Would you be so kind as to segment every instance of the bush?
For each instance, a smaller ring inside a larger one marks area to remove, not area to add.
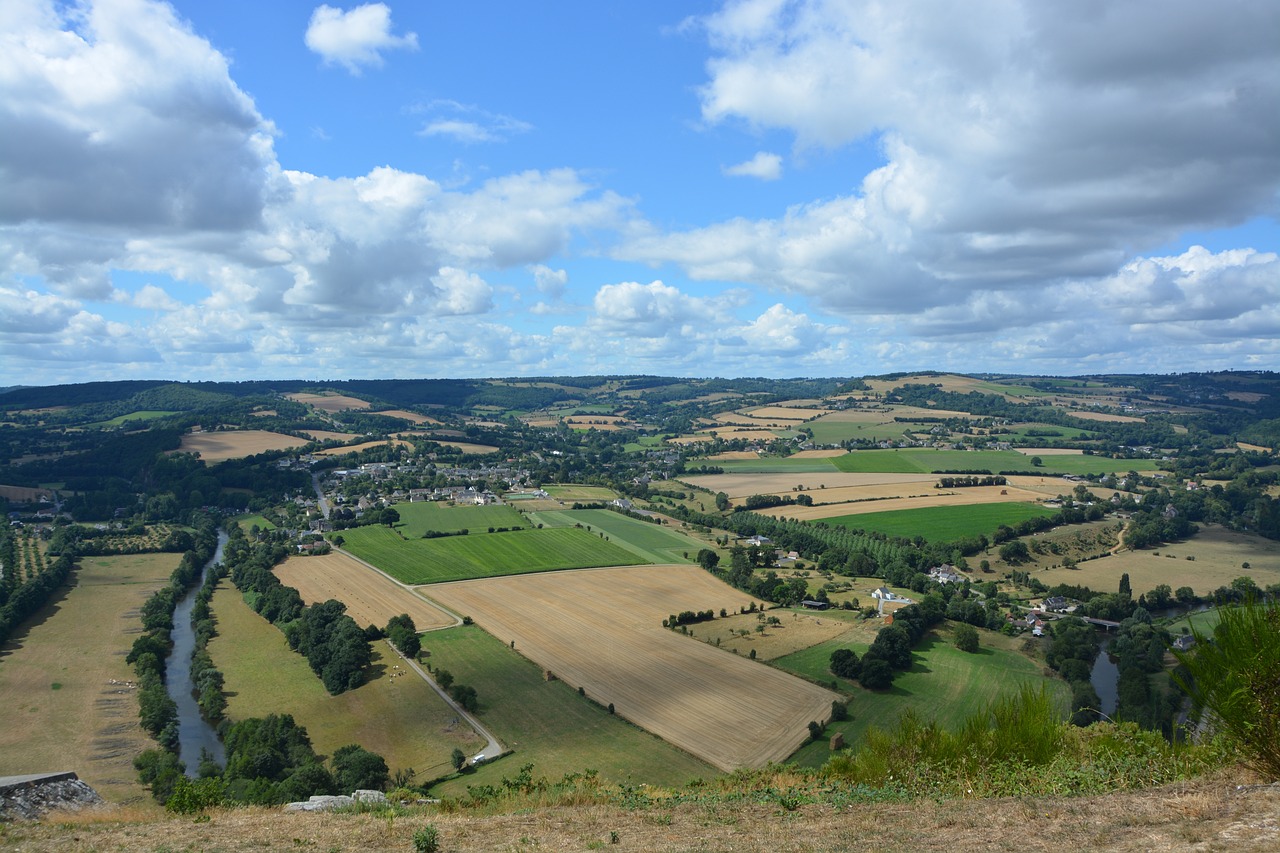
[[[955,647],[962,651],[970,653],[976,653],[979,649],[979,638],[976,630],[971,625],[965,624],[961,624],[956,627],[954,637]]]
[[[428,825],[416,831],[413,836],[413,842],[415,853],[436,853],[439,849],[439,840],[437,828],[432,824]]]

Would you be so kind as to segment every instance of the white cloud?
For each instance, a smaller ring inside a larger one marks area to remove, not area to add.
[[[782,159],[780,155],[762,151],[756,153],[752,159],[739,164],[723,168],[724,174],[729,176],[746,177],[752,177],[769,181],[776,180],[781,177],[781,167]]]
[[[449,137],[463,143],[502,142],[514,135],[526,133],[534,128],[531,124],[509,116],[488,112],[478,107],[449,100],[436,100],[419,109],[427,114],[427,119],[419,134],[426,137],[437,136]]]
[[[553,269],[543,264],[535,264],[530,267],[535,279],[535,283],[539,291],[554,300],[558,300],[563,296],[568,280],[568,272],[563,269]]]
[[[417,34],[410,32],[398,37],[392,34],[391,11],[384,3],[371,3],[358,6],[348,11],[326,5],[317,6],[312,15],[305,36],[306,46],[322,57],[327,64],[340,64],[354,75],[360,75],[362,67],[380,67],[383,63],[383,52],[396,49],[418,50]]]

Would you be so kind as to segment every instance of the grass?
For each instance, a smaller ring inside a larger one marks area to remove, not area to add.
[[[247,514],[249,515],[238,516],[234,519],[247,533],[255,524],[262,530],[272,530],[276,529],[276,525],[261,514]]]
[[[522,528],[528,526],[521,514],[510,506],[494,506],[466,505],[450,506],[446,503],[429,501],[399,503],[394,507],[400,515],[401,522],[395,526],[406,539],[421,538],[425,531],[454,532],[466,529],[478,532],[486,531],[490,527]]]
[[[287,713],[305,727],[317,752],[327,754],[346,744],[357,743],[383,756],[392,770],[411,767],[425,780],[448,771],[451,752],[456,747],[468,751],[485,743],[467,725],[453,725],[454,713],[416,674],[394,675],[407,669],[383,641],[375,644],[374,678],[357,689],[331,697],[302,656],[289,650],[282,633],[250,608],[237,591],[224,581],[212,600],[219,633],[210,643],[211,656],[224,675],[229,700],[228,715],[233,720]]]
[[[536,774],[555,779],[567,773],[595,769],[606,780],[672,784],[713,776],[715,769],[606,711],[559,681],[545,681],[542,670],[476,626],[466,626],[428,634],[424,639],[433,668],[447,669],[460,682],[476,688],[480,702],[480,718],[502,742],[514,750],[514,755],[434,787],[433,795],[464,796],[468,785],[499,784],[503,777],[514,777],[521,765],[533,763]]]
[[[710,460],[694,459],[689,462],[689,467],[696,467],[703,464],[720,468],[726,473],[742,474],[753,473],[825,473],[837,470],[830,459],[822,458],[765,457],[755,460]]]
[[[574,484],[553,484],[543,486],[543,490],[553,498],[565,501],[587,502],[610,501],[617,497],[617,493],[610,489],[605,487]]]
[[[963,653],[953,647],[949,627],[930,632],[916,647],[912,670],[900,674],[888,691],[868,691],[851,682],[836,678],[828,670],[830,654],[838,648],[851,648],[860,655],[869,647],[866,642],[833,640],[773,661],[775,666],[829,686],[835,678],[838,691],[849,696],[849,720],[830,724],[825,739],[804,746],[791,758],[794,763],[808,767],[819,767],[830,755],[827,739],[838,732],[843,734],[847,745],[854,747],[869,727],[887,728],[909,709],[925,720],[934,720],[947,729],[958,725],[969,716],[986,708],[993,700],[1015,694],[1026,684],[1036,689],[1045,684],[1055,704],[1065,715],[1070,693],[1064,681],[1044,677],[1041,664],[1015,649],[1024,642],[979,629],[980,649],[976,654]],[[852,632],[860,641],[862,632]]]
[[[575,568],[627,565],[637,564],[636,555],[593,533],[574,528],[551,528],[428,539],[405,540],[392,530],[378,525],[343,531],[344,548],[390,574],[403,583],[420,584]]]
[[[1002,524],[1011,525],[1030,518],[1052,516],[1057,511],[1036,504],[1004,502],[1000,503],[954,506],[942,506],[849,515],[823,519],[827,524],[880,532],[893,536],[908,538],[919,536],[932,541],[954,541],[958,539],[992,533]]]
[[[112,427],[119,426],[128,421],[147,421],[178,414],[174,411],[152,410],[144,410],[135,412],[87,425],[93,427]]]
[[[137,613],[145,600],[165,583],[180,559],[177,554],[147,554],[82,558],[65,593],[57,594],[0,652],[0,692],[5,714],[0,729],[0,776],[73,769],[111,803],[129,802],[146,796],[131,765],[133,756],[154,745],[138,725],[136,692],[127,685],[135,676],[125,657],[140,629]]]
[[[1044,455],[1041,466],[1032,466],[1031,457],[1015,451],[958,451],[926,449],[856,451],[830,460],[838,470],[853,473],[926,473],[953,470],[990,470],[993,474],[1002,471],[1034,471],[1048,475],[1061,474],[1076,474],[1158,470],[1161,462],[1150,459],[1113,459],[1106,457],[1083,455]]]
[[[1154,589],[1158,584],[1168,584],[1173,590],[1189,585],[1198,595],[1205,595],[1241,576],[1251,576],[1260,587],[1280,583],[1280,543],[1254,535],[1236,532],[1217,525],[1203,525],[1199,533],[1186,541],[1138,551],[1126,551],[1098,559],[1081,562],[1076,569],[1059,568],[1038,572],[1033,575],[1048,586],[1062,583],[1087,586],[1098,591],[1115,591],[1122,574],[1129,573],[1134,595]],[[1242,567],[1247,562],[1251,568]]]
[[[689,537],[665,527],[626,516],[607,510],[573,510],[569,511],[545,511],[532,514],[532,520],[554,527],[570,527],[576,524],[606,533],[612,541],[637,553],[646,561],[658,564],[688,562],[701,549],[707,547],[707,543]]]

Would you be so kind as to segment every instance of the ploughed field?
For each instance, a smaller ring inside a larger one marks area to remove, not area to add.
[[[370,569],[346,553],[335,553],[327,555],[308,557],[292,557],[274,569],[282,583],[296,589],[308,605],[335,599],[346,605],[346,612],[361,626],[372,625],[383,626],[394,616],[406,614],[412,618],[419,631],[453,625],[455,620],[439,608],[421,598],[411,590]]]
[[[586,695],[652,733],[723,770],[760,766],[785,759],[808,738],[808,722],[828,720],[835,694],[780,671],[663,628],[661,622],[671,614],[688,610],[739,611],[753,600],[692,565],[594,569],[431,585],[428,594],[456,611],[472,617],[484,629],[571,686],[584,688]]]

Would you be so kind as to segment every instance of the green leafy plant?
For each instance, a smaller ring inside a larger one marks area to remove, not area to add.
[[[439,835],[438,830],[432,823],[416,831],[413,836],[413,842],[415,853],[436,853],[439,849]]]

